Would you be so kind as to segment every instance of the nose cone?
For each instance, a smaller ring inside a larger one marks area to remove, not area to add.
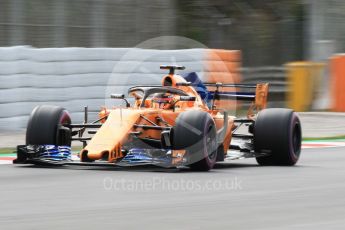
[[[107,119],[105,122],[92,138],[86,147],[81,151],[81,156],[83,153],[86,157],[86,159],[97,160],[102,159],[105,154],[116,152],[116,148],[121,145],[122,141],[127,138],[128,134],[132,131],[134,125],[140,117],[140,110],[126,109],[114,109],[116,110],[111,110]]]

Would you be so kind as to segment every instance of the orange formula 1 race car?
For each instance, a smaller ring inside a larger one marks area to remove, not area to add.
[[[175,74],[175,70],[185,68],[181,66],[161,66],[161,69],[168,69],[170,73],[162,78],[162,85],[154,86],[137,86],[129,88],[128,96],[134,98],[132,106],[123,94],[112,94],[111,98],[125,101],[126,107],[104,108],[99,112],[99,119],[91,123],[87,122],[88,112],[85,108],[85,121],[81,124],[73,124],[67,111],[61,107],[44,105],[35,107],[31,115],[27,126],[26,139],[26,145],[17,146],[17,158],[13,163],[22,163],[52,165],[106,165],[129,166],[150,164],[165,167],[189,167],[193,170],[204,171],[212,169],[217,161],[232,160],[243,158],[255,158],[260,165],[294,165],[298,161],[301,150],[301,126],[300,121],[296,113],[289,109],[266,109],[266,104],[268,92],[268,84],[247,85],[243,84],[202,83],[194,72],[184,77]],[[252,102],[246,118],[238,118],[231,116],[224,110],[218,109],[216,103],[228,100],[243,100]],[[79,154],[79,160],[72,159],[71,148],[71,141],[83,141],[83,147]],[[244,133],[237,133],[241,126],[246,128]]]

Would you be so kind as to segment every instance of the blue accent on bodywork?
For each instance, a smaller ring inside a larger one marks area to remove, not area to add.
[[[242,97],[255,98],[255,93],[249,92],[218,92],[222,95],[224,95],[233,96],[234,98],[238,97]],[[209,91],[209,98],[211,99],[215,98],[214,97],[215,92],[213,91]]]
[[[63,146],[47,145],[42,145],[40,150],[39,153],[39,158],[43,160],[52,160],[56,161],[71,160],[72,153],[71,152],[71,147],[67,146]]]
[[[186,81],[191,83],[191,85],[205,102],[208,106],[210,109],[212,100],[214,99],[215,91],[209,91],[205,85],[203,83],[195,72],[191,72],[183,75],[182,76]],[[221,92],[220,90],[219,95],[223,95],[228,97],[225,97],[229,100],[248,100],[250,101],[255,99],[255,93],[251,92]]]
[[[192,72],[182,75],[186,81],[191,83],[191,87],[192,85],[199,94],[202,99],[207,99],[208,93],[208,91],[206,87],[202,82],[198,76],[195,72]]]
[[[171,150],[167,149],[144,149],[134,148],[129,150],[127,154],[117,165],[133,165],[150,164],[164,166],[171,166],[171,155],[169,154]],[[157,152],[161,153],[156,156],[155,156]]]
[[[210,96],[210,92],[207,89],[207,88],[202,82],[198,76],[197,73],[193,72],[191,72],[189,73],[183,74],[182,76],[186,81],[191,83],[191,84],[200,96],[205,102],[208,106],[210,106],[211,100]]]
[[[145,150],[141,149],[131,149],[127,155],[125,156],[123,160],[126,161],[130,161],[134,162],[139,161],[151,161],[152,159],[152,158],[151,154],[147,153]]]

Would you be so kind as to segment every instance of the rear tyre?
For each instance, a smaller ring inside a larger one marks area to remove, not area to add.
[[[175,125],[173,129],[173,148],[177,150],[184,149],[186,150],[188,161],[187,165],[194,171],[207,171],[213,168],[216,162],[217,156],[217,151],[216,128],[214,121],[211,116],[207,112],[199,111],[188,111],[182,113],[177,117]]]
[[[257,157],[256,160],[261,165],[276,165],[291,166],[296,164],[300,156],[302,138],[301,123],[296,113],[289,109],[280,109],[276,108],[274,109],[266,109],[259,112],[254,128],[254,147],[256,152],[261,153],[267,153],[268,156]]]
[[[27,127],[26,136],[26,145],[60,145],[71,146],[71,134],[70,129],[62,126],[62,125],[71,124],[70,114],[63,108],[57,106],[43,105],[35,107],[30,116]]]

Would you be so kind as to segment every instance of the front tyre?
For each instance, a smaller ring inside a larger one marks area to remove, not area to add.
[[[296,164],[300,156],[301,151],[302,133],[301,124],[298,116],[296,113],[289,109],[271,108],[273,109],[266,109],[259,112],[254,128],[254,146],[255,152],[268,154],[265,156],[256,157],[257,162],[261,165],[276,165],[291,166]]]
[[[58,106],[45,105],[41,105],[34,108],[30,116],[27,127],[26,136],[26,145],[50,145],[67,146],[71,146],[71,133],[69,128],[63,127],[63,125],[71,124],[70,114],[65,109]]]
[[[173,129],[173,148],[178,150],[185,149],[186,151],[188,161],[188,165],[192,170],[197,171],[207,171],[213,168],[216,162],[217,156],[217,151],[216,128],[215,123],[210,114],[206,112],[202,111],[188,111],[182,113],[177,117],[175,125]]]

